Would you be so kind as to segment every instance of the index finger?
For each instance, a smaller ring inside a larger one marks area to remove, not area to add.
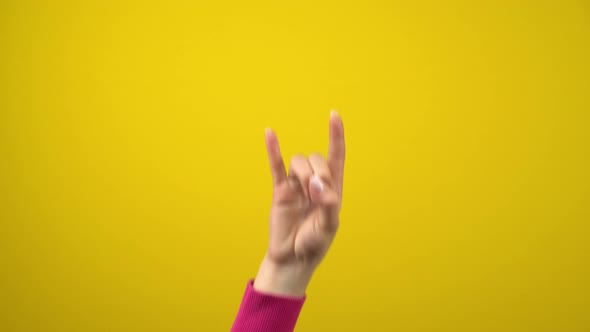
[[[343,123],[342,120],[336,111],[332,111],[330,115],[329,141],[328,158],[328,164],[337,190],[341,198],[342,193],[343,179],[345,156],[345,144]]]
[[[268,156],[273,180],[273,184],[276,185],[286,180],[287,176],[285,167],[284,162],[280,150],[278,139],[276,135],[272,129],[268,128],[265,131],[265,138]]]

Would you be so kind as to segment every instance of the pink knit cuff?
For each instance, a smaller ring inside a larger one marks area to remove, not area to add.
[[[253,280],[249,280],[237,317],[230,332],[293,332],[301,309],[305,301],[305,297],[297,297],[281,296],[262,293],[253,289]]]

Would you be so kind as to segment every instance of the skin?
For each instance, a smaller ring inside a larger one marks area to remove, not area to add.
[[[269,245],[254,282],[254,289],[264,293],[289,296],[303,296],[315,270],[325,256],[336,234],[339,224],[339,213],[341,208],[345,152],[344,132],[342,120],[336,112],[331,112],[329,124],[329,146],[327,160],[323,155],[315,153],[308,156],[300,155],[293,156],[287,173],[276,134],[270,129],[266,130],[265,136],[267,150],[273,182],[273,195],[269,225]]]

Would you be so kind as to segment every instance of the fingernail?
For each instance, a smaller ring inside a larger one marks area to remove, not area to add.
[[[265,130],[265,131],[264,135],[266,139],[268,139],[273,135],[273,131],[270,127],[266,127]]]
[[[338,112],[336,110],[332,110],[330,113],[331,118],[332,117],[336,117],[339,116]]]
[[[322,192],[324,188],[323,182],[322,182],[320,178],[315,175],[312,175],[310,182],[313,187],[320,192]]]

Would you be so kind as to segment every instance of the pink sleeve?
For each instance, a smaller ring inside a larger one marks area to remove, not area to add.
[[[253,279],[248,284],[239,310],[231,332],[291,332],[294,330],[297,320],[306,297],[291,297],[266,294],[256,291],[253,287]]]

